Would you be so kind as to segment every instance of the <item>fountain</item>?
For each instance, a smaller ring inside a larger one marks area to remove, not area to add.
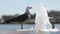
[[[36,13],[36,17],[35,21],[36,25],[36,30],[47,29],[51,29],[52,27],[49,21],[49,18],[45,7],[41,4],[40,5],[38,8],[37,12]],[[37,28],[37,26],[38,26],[38,27]]]
[[[38,31],[37,34],[41,34],[39,33],[44,34],[49,34],[49,32],[45,32],[48,30],[46,29],[51,29],[52,27],[49,21],[49,19],[46,9],[43,5],[44,4],[40,4],[40,7],[39,5],[38,9],[36,13],[35,24],[35,29]],[[41,31],[43,32],[40,32]]]
[[[35,33],[40,34],[49,34],[51,32],[58,32],[60,30],[56,29],[52,29],[52,25],[50,24],[49,19],[46,8],[45,8],[43,4],[39,4],[41,5],[39,6],[37,12],[36,12],[35,25],[35,30],[39,31]]]

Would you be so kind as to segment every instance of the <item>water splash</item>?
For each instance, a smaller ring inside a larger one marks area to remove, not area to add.
[[[46,9],[43,5],[44,4],[40,4],[40,6],[39,6],[37,11],[36,14],[35,24],[36,22],[35,26],[36,25],[35,29],[37,30],[46,29],[51,29],[52,27],[49,21],[49,19]]]

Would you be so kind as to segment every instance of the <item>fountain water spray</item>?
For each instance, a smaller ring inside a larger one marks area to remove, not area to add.
[[[36,34],[51,34],[49,33],[53,31],[54,32],[58,31],[58,29],[52,29],[52,25],[50,24],[49,19],[46,8],[45,8],[43,4],[39,4],[41,5],[39,6],[37,12],[36,12],[35,25]]]
[[[38,30],[49,29],[53,28],[52,27],[49,21],[49,19],[46,9],[43,5],[44,4],[40,4],[40,7],[39,5],[38,9],[36,13],[36,17],[35,21],[36,25],[35,29]]]

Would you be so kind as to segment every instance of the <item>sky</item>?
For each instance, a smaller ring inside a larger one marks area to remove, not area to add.
[[[32,14],[34,14],[35,13],[37,8],[41,2],[44,4],[47,10],[60,10],[60,0],[0,0],[0,16],[5,15],[12,15],[19,14],[23,14],[25,11],[27,6],[32,6],[32,8],[30,12]]]

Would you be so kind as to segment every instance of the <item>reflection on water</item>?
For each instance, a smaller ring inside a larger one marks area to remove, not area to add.
[[[49,34],[60,34],[60,32],[52,32]]]
[[[13,29],[20,29],[21,27],[21,25],[17,24],[0,24],[0,30],[4,30]],[[35,25],[33,24],[24,24],[23,27],[25,29],[35,28]],[[60,29],[60,24],[55,24],[55,28],[56,28]],[[60,34],[60,32],[52,32],[49,34]],[[31,34],[36,33],[32,31],[32,32],[29,33]],[[18,33],[19,33],[19,32],[18,31]]]
[[[0,30],[4,30],[11,29],[21,29],[21,25],[19,24],[0,24]],[[23,28],[26,29],[34,28],[36,26],[34,24],[30,25],[31,24],[25,24],[24,23]]]
[[[54,27],[60,29],[60,24],[55,24]]]
[[[12,29],[20,29],[21,27],[21,25],[19,24],[0,24],[0,30],[3,29],[1,30]],[[33,24],[24,24],[23,27],[25,29],[35,28],[35,25]],[[54,25],[55,27],[56,28],[60,29],[60,24],[56,24]]]
[[[20,25],[12,24],[0,24],[0,30],[4,30],[11,29],[19,29],[20,27]]]

